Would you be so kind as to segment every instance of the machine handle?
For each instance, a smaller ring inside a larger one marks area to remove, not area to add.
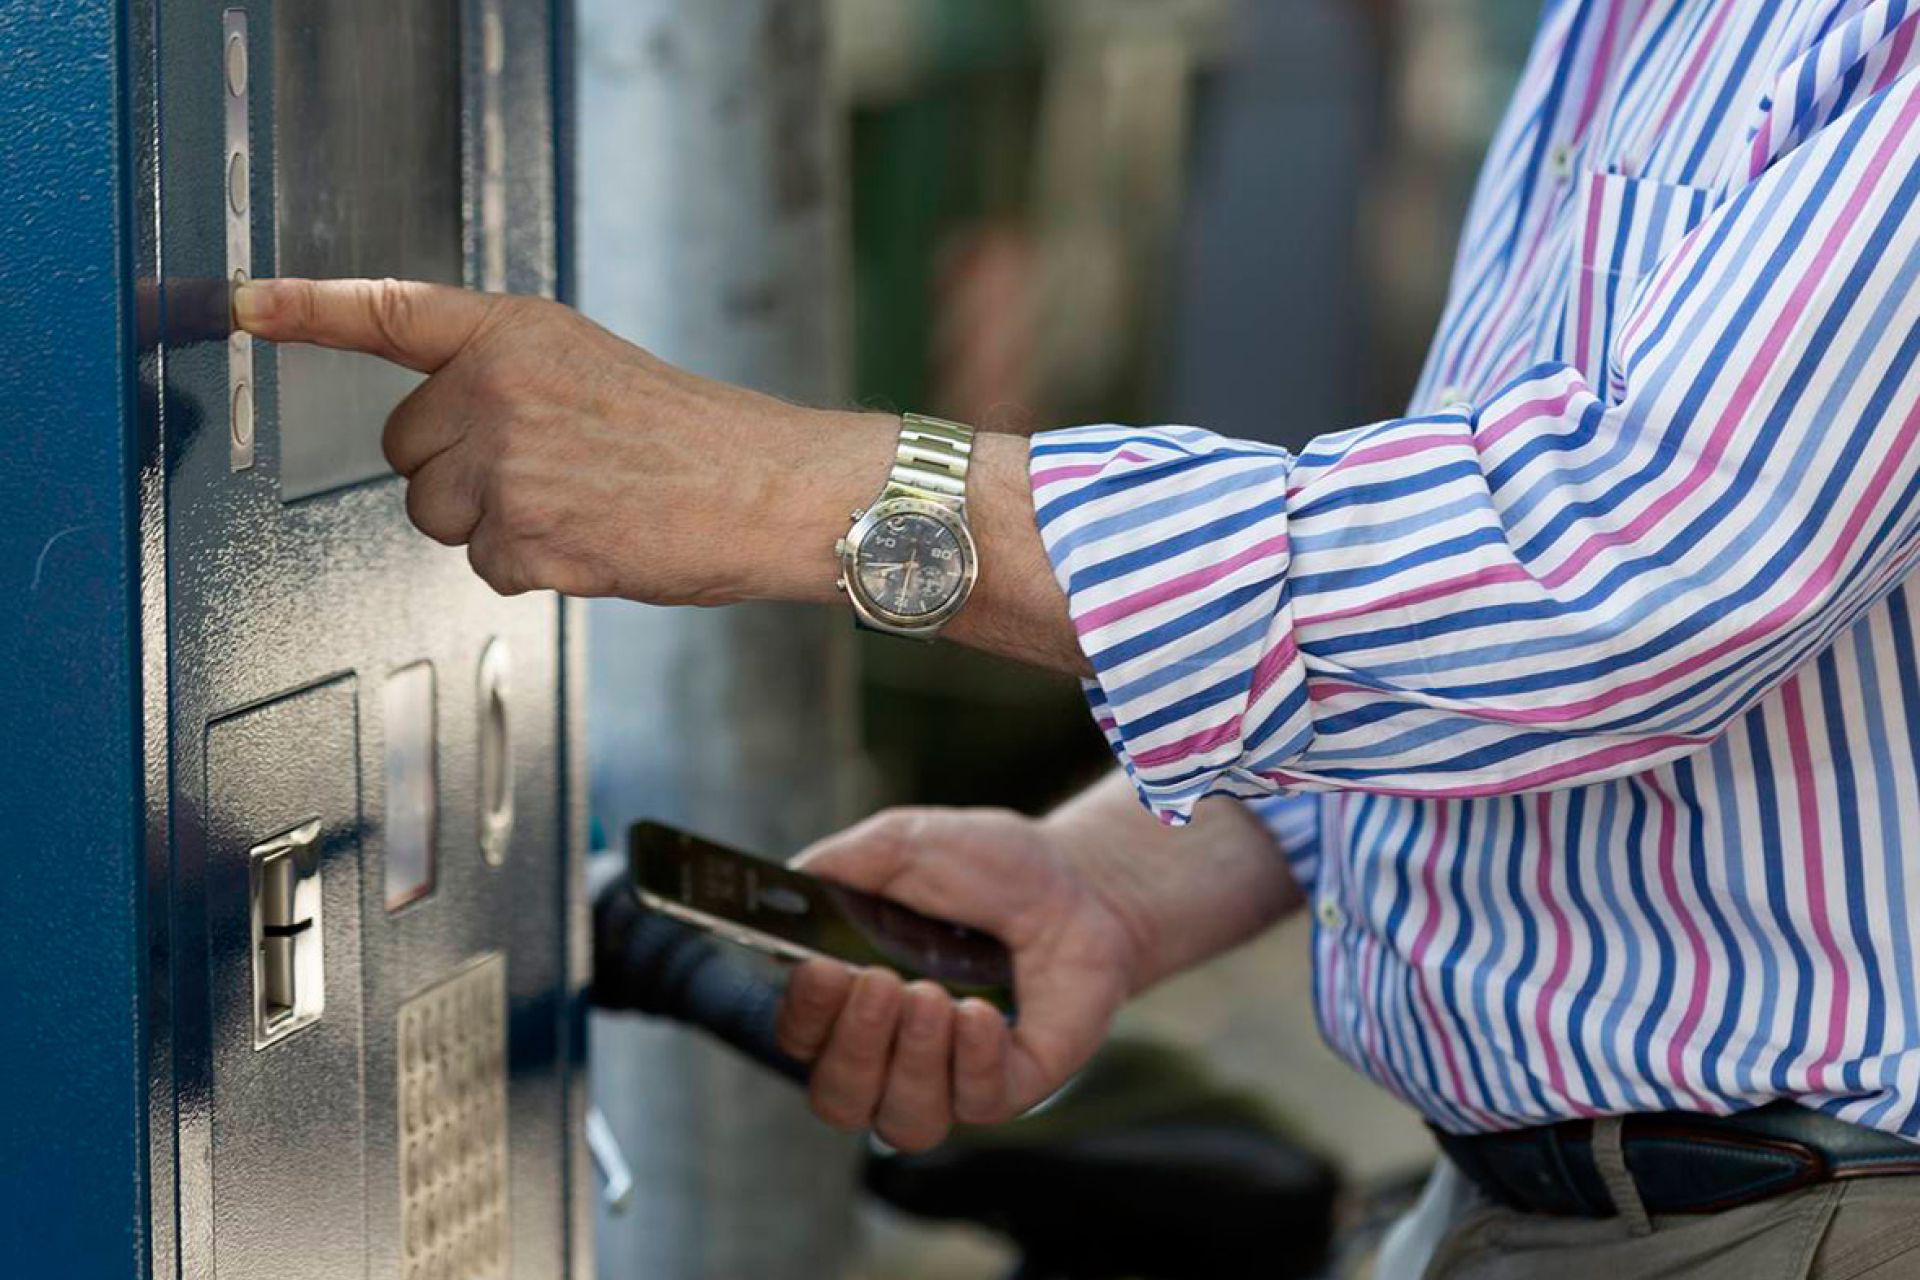
[[[810,1066],[780,1051],[775,1040],[775,1024],[782,987],[727,953],[699,931],[644,908],[622,875],[608,882],[596,896],[594,906],[594,974],[590,995],[596,1007],[611,1010],[630,1010],[669,1018],[700,1028],[770,1070],[802,1085],[808,1080]]]

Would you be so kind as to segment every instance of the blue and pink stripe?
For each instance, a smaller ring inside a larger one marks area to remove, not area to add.
[[[1315,1001],[1334,1049],[1444,1128],[1475,1131],[1673,1105],[1722,1113],[1784,1096],[1920,1140],[1920,867],[1920,673],[1911,578],[1920,559],[1920,12],[1910,0],[1548,0],[1533,54],[1478,182],[1441,322],[1409,417],[1325,434],[1297,454],[1187,428],[1084,427],[1035,437],[1031,471],[1037,519],[1091,665],[1094,715],[1150,808],[1175,823],[1212,795],[1248,802],[1267,821],[1317,905]]]

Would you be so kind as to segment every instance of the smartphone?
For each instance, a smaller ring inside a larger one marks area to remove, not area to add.
[[[886,966],[907,978],[932,980],[957,996],[977,996],[1007,1011],[1012,1008],[1012,957],[1003,943],[985,932],[931,917],[879,896],[849,888],[655,822],[636,822],[629,831],[630,874],[638,897],[651,909],[738,944],[791,961],[822,956],[858,966]]]

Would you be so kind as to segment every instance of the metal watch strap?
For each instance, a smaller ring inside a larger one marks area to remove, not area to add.
[[[971,428],[958,423],[909,413],[903,414],[895,461],[881,499],[904,496],[937,502],[958,509],[964,508],[967,476],[974,432]]]

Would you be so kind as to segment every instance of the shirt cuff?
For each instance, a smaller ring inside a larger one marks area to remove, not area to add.
[[[1165,823],[1185,823],[1198,800],[1209,795],[1261,796],[1276,790],[1259,772],[1281,766],[1304,751],[1312,737],[1304,663],[1295,642],[1288,577],[1287,484],[1294,459],[1284,450],[1179,427],[1145,429],[1097,426],[1041,433],[1030,444],[1029,470],[1038,527],[1082,648],[1095,674],[1085,685],[1094,716],[1146,805]]]

